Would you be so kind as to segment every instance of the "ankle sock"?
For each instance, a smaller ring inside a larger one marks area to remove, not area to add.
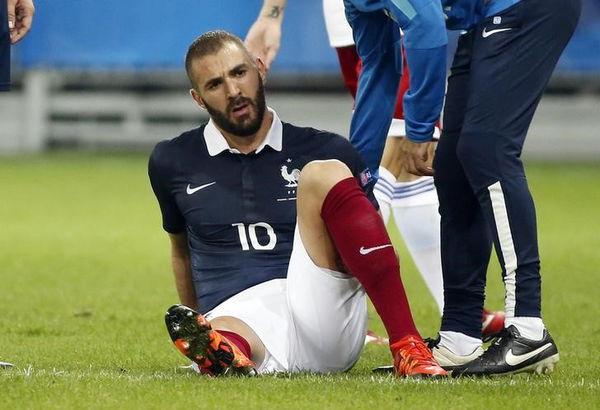
[[[527,339],[540,341],[543,337],[545,327],[541,318],[533,317],[505,317],[505,327],[510,327],[508,326],[514,325],[519,332],[519,334]]]
[[[439,345],[446,348],[456,355],[465,356],[472,354],[476,349],[482,346],[482,341],[480,339],[469,336],[459,332],[449,331],[439,331],[440,341]]]

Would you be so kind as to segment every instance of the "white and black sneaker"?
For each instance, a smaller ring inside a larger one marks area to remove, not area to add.
[[[481,376],[506,375],[523,372],[542,374],[551,372],[559,359],[559,355],[557,347],[549,333],[546,329],[541,340],[532,340],[521,336],[516,327],[511,325],[500,334],[480,357],[460,367],[453,369],[452,377],[469,376]]]

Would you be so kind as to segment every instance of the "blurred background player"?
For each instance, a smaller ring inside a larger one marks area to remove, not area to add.
[[[10,45],[18,42],[27,34],[31,27],[34,11],[33,0],[0,0],[0,91],[6,91],[10,89]]]
[[[348,141],[337,135],[281,122],[274,111],[266,108],[263,83],[267,71],[259,58],[252,57],[239,38],[225,31],[211,31],[198,38],[189,48],[186,63],[193,100],[210,114],[209,123],[156,146],[149,161],[149,176],[163,215],[163,227],[170,235],[175,282],[182,303],[201,310],[207,317],[180,305],[170,308],[165,321],[176,347],[208,374],[305,371],[322,372],[346,371],[357,361],[364,342],[367,317],[365,293],[369,295],[386,328],[398,376],[443,376],[447,373],[436,364],[415,327],[399,273],[399,262],[378,212],[360,186],[368,187],[364,163]]]
[[[404,63],[404,71],[400,81],[394,117],[390,126],[377,181],[374,192],[380,206],[380,210],[386,224],[393,212],[396,225],[415,263],[434,299],[441,315],[443,308],[443,290],[440,251],[440,221],[437,196],[431,176],[415,176],[407,171],[406,154],[401,145],[406,143],[406,132],[403,108],[403,98],[408,89],[409,81],[408,67]],[[357,53],[351,29],[346,19],[343,0],[323,0],[323,9],[330,45],[336,49],[344,81],[351,95],[355,98],[361,69],[361,60]],[[285,1],[265,1],[257,19],[249,31],[246,40],[249,50],[264,59],[268,68],[275,58],[281,40],[281,25],[283,20]],[[484,309],[482,333],[486,338],[497,333],[503,328],[503,314]],[[428,157],[430,163],[433,156],[434,142],[429,142]],[[435,138],[439,137],[439,130],[436,125],[434,134]]]

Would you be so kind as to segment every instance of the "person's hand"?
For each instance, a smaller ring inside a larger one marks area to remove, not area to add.
[[[35,10],[33,0],[7,0],[8,12],[8,20],[11,43],[14,44],[21,40],[29,31],[32,25],[33,17]]]
[[[280,47],[281,35],[281,20],[270,16],[259,16],[255,22],[251,27],[245,39],[245,43],[250,53],[262,59],[268,71]]]
[[[414,175],[423,176],[434,176],[434,169],[429,165],[431,163],[430,159],[432,158],[435,145],[433,142],[426,142],[418,143],[405,139],[401,147],[402,150],[405,154],[407,171]]]

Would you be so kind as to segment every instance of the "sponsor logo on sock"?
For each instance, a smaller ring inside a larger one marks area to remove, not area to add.
[[[364,246],[359,249],[359,253],[362,255],[366,255],[374,251],[382,249],[389,247],[392,247],[392,244],[385,244],[387,245],[383,245],[367,248],[364,247]]]
[[[552,345],[551,343],[547,343],[539,348],[527,353],[520,355],[514,355],[511,348],[507,353],[505,359],[506,363],[511,366],[516,366],[535,356],[551,347]]]

